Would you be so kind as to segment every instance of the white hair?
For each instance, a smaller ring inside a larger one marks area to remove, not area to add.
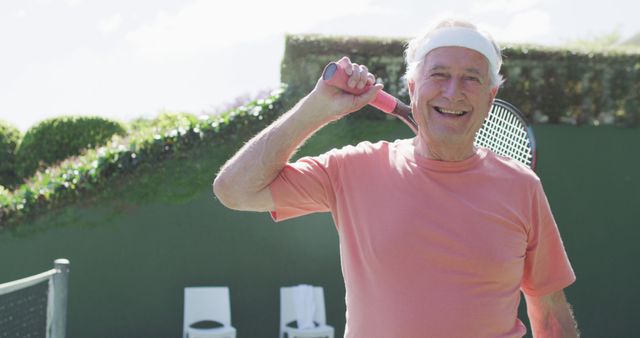
[[[504,81],[499,72],[502,64],[502,58],[499,46],[489,35],[478,30],[476,26],[466,21],[454,20],[449,19],[441,22],[427,32],[413,39],[409,42],[405,51],[405,60],[407,67],[405,76],[407,80],[414,78],[419,67],[429,52],[436,48],[448,46],[456,46],[463,47],[475,50],[484,55],[488,62],[489,68],[489,77],[493,86],[497,87]]]

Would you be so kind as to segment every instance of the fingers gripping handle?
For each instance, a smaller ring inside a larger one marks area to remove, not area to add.
[[[361,89],[348,87],[347,84],[349,76],[343,68],[337,62],[330,62],[325,68],[322,75],[323,80],[328,84],[344,91],[355,95],[359,95],[367,91],[371,86],[370,84]],[[373,101],[369,103],[369,104],[386,113],[391,113],[396,108],[397,100],[391,95],[383,91],[379,91]]]
[[[413,118],[411,112],[411,108],[391,95],[381,90],[376,95],[373,101],[369,103],[371,105],[384,112],[395,116],[399,118],[413,130],[417,135],[418,131],[418,127],[417,124]],[[327,65],[324,70],[322,76],[323,81],[330,85],[341,89],[347,92],[355,95],[359,95],[367,91],[372,85],[368,85],[361,89],[355,88],[349,88],[347,84],[349,77],[344,69],[338,63],[332,62]]]

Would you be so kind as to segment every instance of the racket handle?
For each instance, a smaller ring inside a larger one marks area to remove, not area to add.
[[[341,65],[335,62],[330,62],[325,68],[322,75],[322,79],[328,84],[351,94],[359,95],[367,91],[372,85],[367,85],[361,89],[357,88],[351,88],[347,86],[349,76]],[[386,113],[392,113],[398,103],[395,97],[383,91],[379,91],[374,99],[369,104]]]
[[[399,118],[413,130],[417,135],[418,131],[418,127],[416,121],[412,118],[411,108],[388,93],[380,90],[369,104],[384,112],[395,116]],[[335,62],[330,62],[325,68],[322,75],[322,78],[325,83],[338,88],[344,91],[355,95],[359,95],[367,91],[371,86],[370,84],[361,89],[355,88],[349,88],[347,84],[349,76],[341,65]]]

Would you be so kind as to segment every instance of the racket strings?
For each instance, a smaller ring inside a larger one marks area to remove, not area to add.
[[[510,157],[530,167],[531,165],[533,156],[531,148],[531,144],[527,130],[527,128],[515,114],[503,106],[495,105],[481,128],[476,135],[475,145],[481,147],[489,148],[498,155]]]

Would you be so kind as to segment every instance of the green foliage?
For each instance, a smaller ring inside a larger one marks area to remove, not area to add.
[[[147,119],[141,118],[133,120],[129,125],[130,131],[135,132],[139,132],[145,129],[151,128],[152,129],[163,129],[172,128],[178,125],[182,125],[189,124],[197,122],[197,117],[192,114],[188,113],[177,113],[165,112],[160,114],[160,115],[153,119]]]
[[[16,173],[16,150],[22,136],[20,131],[15,127],[5,122],[0,120],[0,186],[11,187],[18,183],[18,177]]]
[[[84,150],[105,144],[115,134],[122,135],[126,133],[123,125],[117,122],[98,117],[61,117],[46,120],[39,123],[27,131],[16,153],[16,170],[19,177],[24,179],[29,177],[38,170],[72,156],[78,155]]]
[[[89,149],[81,156],[72,158],[38,173],[15,191],[0,190],[0,228],[37,215],[45,211],[55,209],[76,201],[93,196],[111,186],[121,182],[120,178],[131,177],[137,169],[143,167],[161,169],[165,160],[197,149],[202,145],[216,144],[222,147],[237,143],[252,136],[274,120],[282,111],[284,87],[271,94],[270,98],[255,100],[245,105],[214,117],[204,116],[197,118],[188,114],[164,114],[154,121],[139,121],[126,138],[116,137],[102,147]]]
[[[541,48],[535,49],[519,46],[513,46],[504,50],[506,61],[503,70],[506,80],[498,95],[519,107],[531,117],[535,115],[545,117],[544,121],[577,125],[587,124],[591,125],[612,124],[628,127],[637,126],[640,115],[640,108],[637,104],[640,90],[640,61],[638,54],[624,51],[610,51],[592,52],[564,49]]]

